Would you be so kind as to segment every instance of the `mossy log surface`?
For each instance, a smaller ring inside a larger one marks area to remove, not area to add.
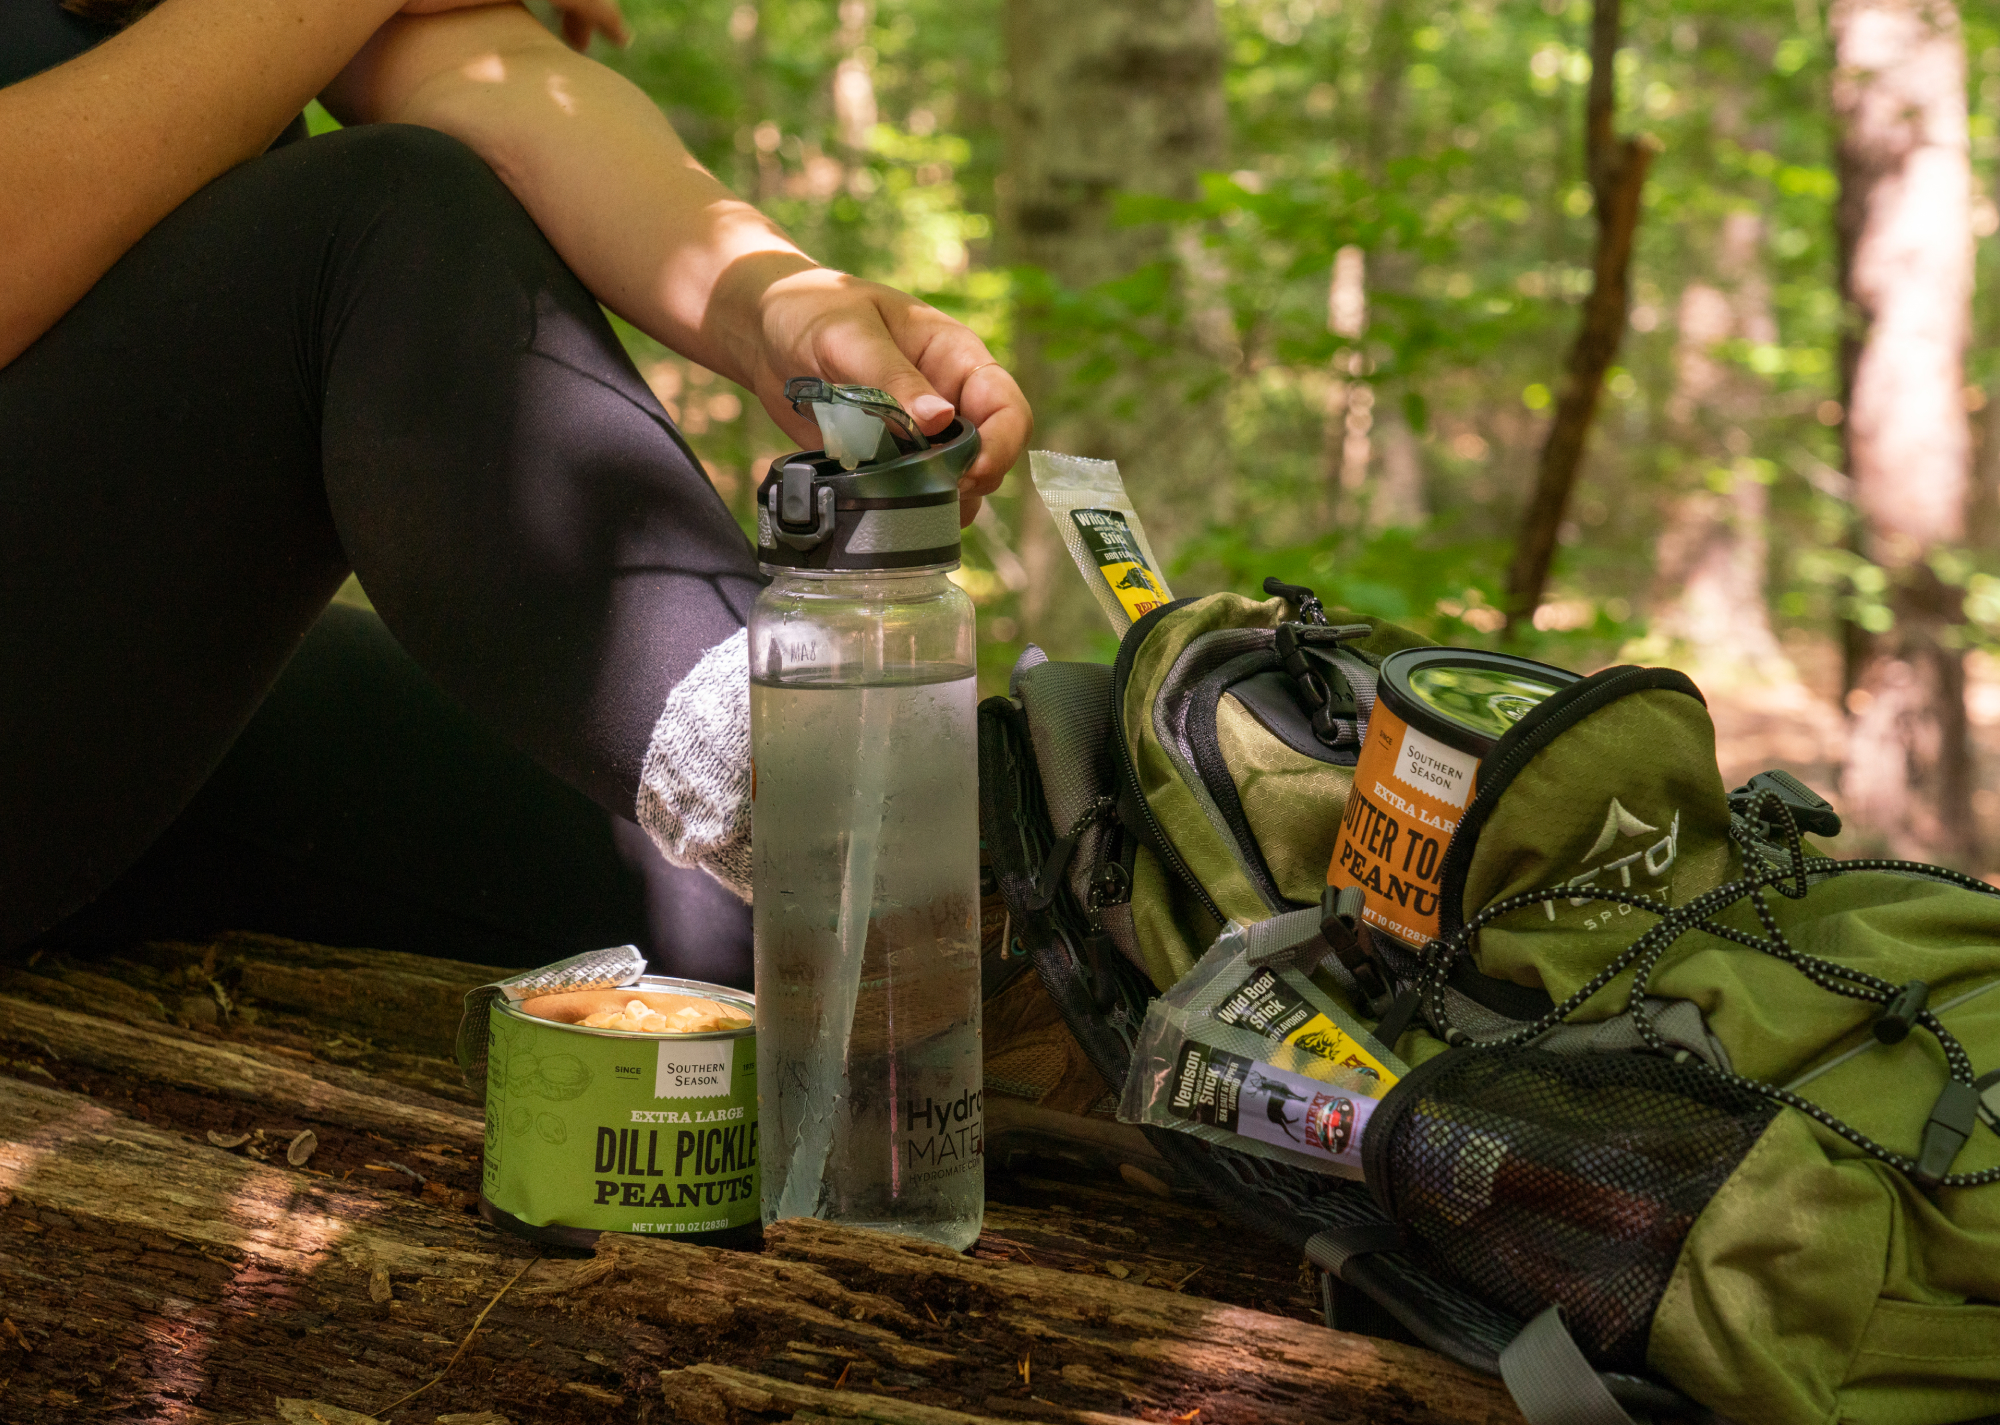
[[[491,1228],[473,1213],[483,1127],[447,1055],[463,990],[495,976],[483,967],[237,936],[211,945],[161,946],[90,964],[51,956],[0,968],[0,1396],[9,1425],[88,1420],[486,1425],[628,1420],[727,1425],[848,1420],[917,1425],[994,1421],[1370,1422],[1383,1425],[1519,1422],[1499,1385],[1417,1350],[1312,1325],[1308,1283],[1285,1250],[1226,1231],[1206,1205],[1130,1191],[1121,1182],[1060,1181],[992,1168],[987,1231],[970,1255],[814,1222],[780,1224],[757,1253],[607,1235],[594,1253],[537,1249]],[[316,1144],[296,1167],[286,1150],[307,1129]]]

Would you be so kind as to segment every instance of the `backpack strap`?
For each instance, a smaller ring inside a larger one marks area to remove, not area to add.
[[[1560,1308],[1552,1305],[1535,1317],[1498,1355],[1501,1376],[1528,1425],[1634,1425],[1632,1420],[1578,1346],[1563,1321]]]
[[[1317,906],[1284,913],[1249,925],[1243,933],[1246,961],[1252,967],[1295,968],[1308,974],[1330,950],[1321,938],[1320,913]]]
[[[1314,1265],[1335,1278],[1341,1278],[1346,1264],[1351,1258],[1368,1253],[1403,1250],[1406,1245],[1398,1229],[1392,1223],[1367,1223],[1358,1225],[1323,1229],[1307,1240],[1303,1252]]]

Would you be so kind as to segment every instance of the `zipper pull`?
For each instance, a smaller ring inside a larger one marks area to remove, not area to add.
[[[1048,910],[1059,893],[1080,839],[1087,829],[1101,821],[1115,809],[1115,799],[1107,795],[1099,797],[1088,806],[1067,831],[1051,845],[1040,871],[1034,881],[1034,895],[1027,903],[1027,909],[1037,913]]]
[[[1120,860],[1107,859],[1092,877],[1087,894],[1087,932],[1084,937],[1082,959],[1087,969],[1093,1004],[1099,1013],[1107,1013],[1117,998],[1112,963],[1123,955],[1103,925],[1103,911],[1107,905],[1128,903],[1131,892],[1130,872]]]

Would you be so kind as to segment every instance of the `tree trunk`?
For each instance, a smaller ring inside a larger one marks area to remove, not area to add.
[[[1326,482],[1322,514],[1376,531],[1388,524],[1421,522],[1421,490],[1417,493],[1415,518],[1403,518],[1411,504],[1408,478],[1415,447],[1413,433],[1385,426],[1377,408],[1382,393],[1367,379],[1372,367],[1362,339],[1366,336],[1368,289],[1400,291],[1408,281],[1411,265],[1407,255],[1388,248],[1369,254],[1351,245],[1336,255],[1329,292],[1329,330],[1354,344],[1335,353],[1324,429]],[[1369,41],[1371,76],[1362,156],[1365,172],[1377,185],[1385,183],[1388,165],[1397,150],[1414,25],[1411,0],[1379,0]],[[1379,444],[1384,458],[1402,461],[1394,470],[1385,465],[1374,489],[1368,474]],[[1403,442],[1393,454],[1383,442],[1400,438]]]
[[[1142,352],[1109,333],[1079,330],[1060,304],[1031,294],[1017,305],[1016,371],[1036,410],[1038,446],[1120,462],[1162,558],[1221,511],[1228,457],[1223,400],[1226,355],[1189,312],[1200,304],[1169,225],[1119,223],[1114,209],[1121,192],[1194,198],[1200,174],[1220,166],[1224,158],[1223,45],[1213,0],[1104,0],[1084,7],[1058,0],[1008,0],[1006,15],[1010,77],[1007,169],[1001,194],[1004,232],[1013,260],[1040,269],[1063,292],[1078,292],[1152,268],[1171,277],[1158,309],[1133,316]],[[1022,557],[1033,582],[1022,611],[1028,634],[1041,643],[1073,644],[1094,628],[1095,605],[1062,569],[1064,553],[1038,500],[1023,496]],[[1110,358],[1089,373],[1087,355]]]
[[[1506,630],[1510,635],[1533,617],[1545,591],[1561,525],[1575,483],[1605,377],[1622,340],[1628,306],[1630,262],[1645,177],[1656,148],[1645,137],[1619,139],[1615,133],[1615,62],[1621,32],[1620,0],[1594,0],[1591,45],[1592,70],[1587,104],[1586,161],[1594,199],[1597,229],[1593,282],[1557,396],[1555,413],[1540,456],[1535,487],[1524,515],[1508,577]]]
[[[841,27],[836,43],[844,54],[834,72],[832,94],[837,138],[851,157],[865,153],[879,115],[871,69],[873,52],[864,45],[873,11],[872,0],[843,0],[838,9]]]
[[[1375,421],[1376,442],[1380,450],[1379,471],[1371,489],[1367,512],[1367,523],[1370,529],[1419,527],[1427,520],[1422,451],[1419,440],[1402,412],[1391,405]]]
[[[1720,343],[1735,338],[1766,345],[1778,336],[1762,267],[1763,219],[1754,211],[1740,210],[1724,217],[1714,267],[1727,291],[1703,281],[1688,284],[1678,307],[1675,388],[1666,410],[1692,472],[1704,479],[1673,499],[1657,547],[1651,632],[1707,690],[1764,689],[1795,684],[1798,677],[1771,629],[1766,592],[1768,490],[1745,455],[1750,443],[1745,427],[1753,423],[1765,393],[1763,384],[1726,364],[1714,352]]]
[[[1327,330],[1348,344],[1338,349],[1331,360],[1323,429],[1323,480],[1319,514],[1323,523],[1330,523],[1355,506],[1357,492],[1365,479],[1369,456],[1374,390],[1365,380],[1367,365],[1361,342],[1367,327],[1367,257],[1361,246],[1347,245],[1337,250],[1329,279]]]
[[[1889,573],[1890,630],[1848,638],[1852,737],[1842,785],[1846,809],[1861,829],[1900,855],[1941,857],[1974,867],[1979,855],[1969,795],[1973,782],[1962,656],[1954,645],[1957,594],[1935,576],[1928,559],[1964,539],[1970,439],[1962,392],[1972,284],[1971,194],[1963,39],[1951,0],[1838,0],[1830,15],[1837,59],[1833,95],[1841,192],[1835,211],[1847,315],[1842,352],[1847,458],[1854,489],[1859,552]]]
[[[740,195],[758,203],[767,200],[776,189],[766,168],[775,168],[775,159],[759,144],[759,129],[767,120],[766,60],[762,19],[762,0],[741,0],[732,11],[728,29],[736,46],[740,88],[734,189]]]

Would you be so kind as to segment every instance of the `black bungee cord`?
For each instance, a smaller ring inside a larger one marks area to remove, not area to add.
[[[1993,895],[1996,888],[1958,871],[1901,860],[1808,858],[1789,805],[1766,788],[1750,799],[1742,816],[1732,815],[1729,836],[1742,852],[1746,873],[1674,909],[1637,893],[1568,886],[1522,892],[1489,905],[1465,922],[1452,936],[1431,941],[1425,950],[1416,985],[1425,1015],[1451,1047],[1484,1050],[1524,1047],[1560,1025],[1629,967],[1634,971],[1627,1007],[1637,1032],[1651,1050],[1691,1064],[1732,1086],[1751,1091],[1802,1112],[1862,1151],[1928,1187],[1971,1188],[2000,1182],[2000,1166],[1969,1174],[1944,1172],[1977,1124],[1980,1097],[1971,1061],[1963,1045],[1924,1004],[1926,986],[1894,984],[1873,974],[1801,952],[1787,940],[1763,893],[1771,887],[1790,900],[1803,900],[1814,884],[1837,875],[1869,871],[1908,873]],[[1725,1070],[1667,1042],[1660,1034],[1645,1003],[1652,974],[1667,950],[1692,929],[1780,958],[1824,990],[1894,1010],[1900,1001],[1905,1009],[1895,1038],[1920,1025],[1938,1040],[1950,1077],[1926,1124],[1920,1159],[1891,1150],[1790,1089]],[[1557,900],[1592,901],[1629,905],[1659,918],[1567,999],[1531,1023],[1492,1038],[1476,1039],[1450,1022],[1444,1000],[1447,974],[1458,958],[1469,954],[1480,929],[1504,915]],[[1766,934],[1762,938],[1711,919],[1747,897]],[[1748,830],[1753,818],[1782,833],[1784,857],[1781,862]]]

